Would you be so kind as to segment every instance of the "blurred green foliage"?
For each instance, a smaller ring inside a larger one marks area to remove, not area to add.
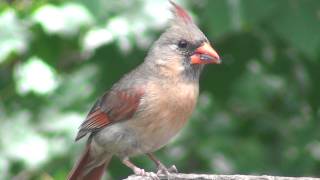
[[[263,174],[293,176],[320,176],[320,13],[320,1],[316,0],[190,0],[177,1],[187,8],[223,58],[223,65],[207,67],[202,75],[201,82],[201,93],[196,111],[186,127],[171,144],[156,153],[167,165],[175,164],[181,172],[208,173],[222,173]],[[79,126],[94,101],[98,97],[123,75],[142,61],[150,45],[165,28],[165,24],[170,16],[169,3],[165,0],[152,1],[142,0],[80,0],[76,1],[58,0],[1,0],[0,5],[0,130],[0,170],[1,178],[8,179],[16,178],[31,179],[64,179],[84,147],[85,142],[76,143],[72,142]],[[122,179],[132,173],[115,158],[108,169],[107,179]],[[156,169],[146,157],[140,156],[133,160],[140,166],[150,170]]]

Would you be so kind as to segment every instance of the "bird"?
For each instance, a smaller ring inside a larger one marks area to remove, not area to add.
[[[182,128],[190,117],[196,105],[199,92],[199,77],[206,64],[221,64],[221,59],[217,52],[204,34],[196,25],[187,11],[173,1],[169,0],[171,4],[172,17],[168,27],[151,46],[143,62],[134,69],[125,75],[98,99],[89,112],[86,118],[79,128],[79,130],[75,140],[77,141],[88,135],[86,146],[82,155],[69,174],[67,179],[72,180],[97,180],[101,179],[112,157],[117,156],[124,165],[130,168],[137,175],[153,177],[160,173],[166,174],[177,172],[175,166],[168,168],[155,157],[153,153],[168,143]],[[147,172],[130,161],[130,157],[138,155],[146,155],[154,162],[158,169],[157,174],[151,172]]]

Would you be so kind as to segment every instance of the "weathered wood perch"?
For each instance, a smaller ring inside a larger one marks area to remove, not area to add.
[[[168,176],[157,176],[162,180],[320,180],[320,178],[306,177],[290,177],[272,176],[264,175],[260,176],[248,175],[220,175],[200,174],[183,174],[180,173],[176,174],[171,174]],[[147,177],[132,175],[125,179],[126,180],[152,180],[151,178]]]

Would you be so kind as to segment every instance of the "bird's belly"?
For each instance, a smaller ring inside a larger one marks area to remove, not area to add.
[[[95,135],[93,139],[93,143],[103,151],[103,153],[108,152],[119,156],[122,157],[130,156],[143,153],[139,148],[140,144],[140,140],[137,134],[136,130],[132,129],[132,127],[129,127],[127,122],[132,120],[131,119],[126,121],[116,123],[111,125],[104,128]]]
[[[188,118],[184,116],[182,117],[174,117],[170,118],[166,113],[161,113],[163,114],[158,114],[157,116],[153,116],[149,119],[138,119],[134,122],[130,123],[130,126],[135,127],[132,129],[134,129],[137,135],[137,140],[139,143],[139,149],[144,153],[156,151],[168,143],[181,129],[185,123],[187,119]]]
[[[109,152],[117,155],[121,157],[133,156],[146,153],[155,151],[160,148],[167,144],[172,137],[176,135],[183,126],[191,113],[187,114],[177,114],[174,109],[170,110],[164,111],[158,114],[148,115],[148,117],[140,116],[136,116],[135,118],[131,119],[108,126],[97,133],[94,137],[94,142],[105,152]]]

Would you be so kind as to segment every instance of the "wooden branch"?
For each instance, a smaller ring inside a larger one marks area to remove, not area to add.
[[[260,176],[248,175],[220,175],[200,174],[183,174],[177,173],[179,174],[171,174],[167,176],[162,175],[158,176],[160,180],[320,180],[320,178],[306,177],[290,177],[272,176],[264,175]],[[125,179],[126,180],[155,180],[150,177],[132,175]]]

